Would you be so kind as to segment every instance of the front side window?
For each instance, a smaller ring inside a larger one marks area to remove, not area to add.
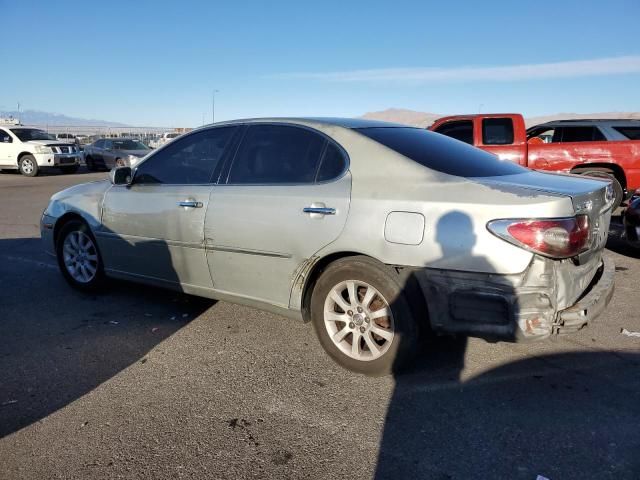
[[[321,154],[326,141],[324,137],[307,129],[297,127],[281,125],[251,125],[248,129],[229,172],[228,183],[233,184],[287,184],[314,183]]]
[[[459,121],[455,121],[447,122],[441,125],[435,130],[436,132],[472,145],[474,144],[473,133],[473,122],[470,120],[461,120]]]
[[[30,128],[12,128],[11,131],[23,142],[34,140],[55,140],[55,137],[42,130]]]
[[[102,139],[95,141],[94,146],[97,148],[103,148],[104,146],[105,140]]]
[[[404,127],[375,127],[358,129],[356,131],[422,165],[429,168],[446,174],[464,177],[483,177],[509,175],[527,172],[528,170],[514,163],[502,161],[496,156],[482,150],[420,128]]]
[[[483,145],[508,145],[513,144],[514,138],[514,133],[513,120],[510,118],[486,118],[482,120],[482,125]]]
[[[4,130],[0,129],[0,143],[11,143],[12,140],[10,135],[9,134],[9,133]]]
[[[176,140],[154,154],[141,164],[136,170],[134,183],[139,184],[207,184],[212,182],[212,176],[222,157],[228,143],[231,139],[236,128],[231,126],[199,131]]]

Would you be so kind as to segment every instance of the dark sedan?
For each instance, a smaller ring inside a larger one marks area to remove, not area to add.
[[[130,138],[124,138],[104,139],[97,139],[94,143],[86,146],[84,150],[85,162],[89,170],[94,171],[103,168],[110,169],[116,166],[124,166],[135,167],[140,161],[145,156],[152,150],[149,147],[136,139]]]
[[[624,224],[626,237],[629,244],[633,247],[640,249],[640,197],[635,197],[629,202],[629,206],[624,213]]]

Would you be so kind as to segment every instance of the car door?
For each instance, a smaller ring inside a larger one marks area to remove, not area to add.
[[[103,147],[100,152],[100,157],[106,168],[112,168],[115,164],[115,160],[113,148],[113,141],[108,139],[104,140]]]
[[[215,172],[220,168],[226,146],[231,139],[236,128],[227,126],[197,131],[156,152],[135,169],[132,185],[128,186],[114,185],[105,195],[102,216],[102,227],[97,235],[106,269],[170,283],[210,288],[212,283],[206,260],[204,238],[204,222]]]
[[[89,156],[94,163],[101,164],[102,160],[102,149],[104,145],[105,139],[99,139],[89,146],[88,145],[87,150],[85,153],[85,157]]]
[[[15,165],[15,160],[12,155],[13,149],[13,140],[10,134],[5,130],[0,128],[0,165],[7,166],[11,165]]]
[[[205,240],[207,244],[207,259],[211,270],[214,288],[223,292],[284,307],[289,306],[292,285],[298,270],[304,262],[338,237],[346,221],[350,201],[351,181],[347,168],[347,155],[338,145],[317,131],[297,126],[278,124],[253,124],[248,126],[233,161],[223,174],[225,180],[213,188],[205,225]]]

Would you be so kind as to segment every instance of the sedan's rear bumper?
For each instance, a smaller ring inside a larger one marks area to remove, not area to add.
[[[506,275],[426,269],[421,269],[414,272],[424,294],[428,309],[430,325],[434,331],[462,334],[496,340],[517,342],[542,339],[555,334],[577,331],[595,320],[605,309],[613,296],[615,267],[611,258],[599,254],[582,266],[537,257],[526,271],[519,275]]]
[[[554,326],[554,333],[567,333],[579,330],[599,317],[610,302],[614,292],[615,265],[611,258],[604,256],[602,265],[584,296],[573,306],[559,312],[557,316],[557,320]]]

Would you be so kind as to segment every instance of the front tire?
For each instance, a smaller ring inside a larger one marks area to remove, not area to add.
[[[418,326],[409,302],[410,295],[395,272],[367,257],[351,257],[335,261],[322,273],[313,290],[311,301],[311,319],[321,345],[336,363],[349,370],[367,375],[378,376],[401,371],[415,355],[418,349]]]
[[[20,159],[18,164],[20,173],[25,176],[30,177],[34,177],[38,175],[39,169],[36,159],[32,155],[26,154],[28,155],[23,155]]]
[[[102,286],[104,279],[104,272],[102,260],[95,238],[86,224],[79,220],[71,220],[61,228],[56,245],[56,254],[59,268],[65,279],[72,287],[84,291],[96,291]]]

